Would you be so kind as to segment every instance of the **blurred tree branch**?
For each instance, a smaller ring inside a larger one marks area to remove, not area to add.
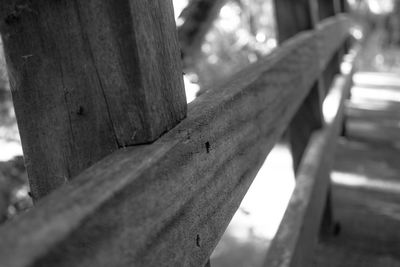
[[[190,62],[193,62],[199,52],[205,36],[213,24],[213,23],[218,16],[221,8],[225,4],[226,0],[191,0],[186,8],[182,12],[178,19],[183,20],[183,24],[178,26],[178,34],[181,47],[183,62],[185,66],[191,65]]]

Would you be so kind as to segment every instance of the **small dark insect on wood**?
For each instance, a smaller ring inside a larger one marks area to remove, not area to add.
[[[334,225],[333,234],[335,236],[339,236],[341,231],[341,226],[340,222],[336,222]]]
[[[196,239],[196,245],[197,247],[201,247],[200,240],[200,236],[201,235],[197,234]]]
[[[79,108],[77,112],[77,115],[83,115],[84,113],[84,108],[81,106],[79,106]]]
[[[205,143],[207,153],[210,153],[210,143],[208,142]]]

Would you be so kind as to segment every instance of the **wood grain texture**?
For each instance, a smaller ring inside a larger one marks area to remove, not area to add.
[[[8,0],[0,3],[1,16],[0,27],[5,48],[7,65],[12,91],[32,193],[35,199],[44,196],[100,159],[121,147],[152,141],[177,124],[187,113],[172,4],[170,0],[134,1],[123,0],[57,1],[46,0],[21,2]]]
[[[288,137],[292,155],[294,171],[297,172],[301,159],[311,136],[314,131],[322,127],[323,122],[322,113],[322,100],[324,96],[320,87],[319,79],[315,84],[297,112],[289,126],[288,131]],[[314,29],[316,25],[315,22],[315,11],[310,0],[275,0],[274,4],[275,8],[278,39],[279,43],[282,43],[301,31]]]
[[[204,266],[231,219],[266,156],[278,140],[320,73],[319,63],[314,55],[320,32],[310,31],[301,34],[289,41],[270,55],[233,76],[231,80],[223,86],[209,90],[190,104],[187,118],[153,144],[121,149],[88,169],[69,183],[39,202],[36,208],[0,228],[0,257],[3,265],[11,267],[34,266],[186,266]],[[337,45],[324,45],[336,49],[347,34],[340,25],[349,23],[345,17],[330,20],[320,31],[334,31],[328,33],[332,38],[326,41]]]
[[[340,132],[341,127],[344,114],[344,103],[349,94],[352,83],[353,71],[337,79],[332,91],[328,96],[333,102],[337,108],[332,121],[328,123],[325,127],[314,134],[308,146],[300,166],[295,189],[277,233],[272,242],[263,266],[274,267],[293,267],[310,266],[310,262],[313,251],[316,245],[320,226],[324,211],[327,197],[329,190],[330,179],[329,174],[333,164],[333,159],[337,138]]]

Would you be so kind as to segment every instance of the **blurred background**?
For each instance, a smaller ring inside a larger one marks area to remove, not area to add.
[[[207,90],[218,87],[225,79],[241,69],[273,51],[277,46],[273,0],[174,0],[175,15],[181,47],[182,63],[188,104]],[[292,159],[288,148],[283,144],[277,144],[275,149],[271,152],[223,237],[211,257],[211,266],[261,266],[270,242],[278,227],[294,187],[294,178],[292,168]],[[366,41],[362,59],[358,64],[358,69],[365,71],[380,71],[400,74],[400,0],[348,0],[355,23],[351,31],[355,40],[360,40],[366,32],[370,32],[369,37]],[[0,41],[0,223],[32,207],[27,176],[23,163],[22,152],[12,101],[1,40]]]

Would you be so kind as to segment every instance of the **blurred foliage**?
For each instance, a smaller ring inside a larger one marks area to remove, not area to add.
[[[16,151],[10,151],[10,147],[17,147],[17,150],[20,150],[20,145],[19,134],[14,111],[9,85],[3,51],[2,43],[0,41],[0,135],[1,155],[3,160],[9,156],[10,160],[0,161],[0,223],[12,217],[22,211],[29,209],[33,205],[28,193],[29,189],[27,175],[24,164],[22,155],[12,158]],[[10,155],[4,155],[8,153]]]
[[[33,205],[32,201],[29,195],[29,188],[27,176],[22,156],[16,156],[12,160],[4,162],[0,162],[0,223],[14,216],[19,213],[28,209]]]
[[[191,83],[198,84],[201,90],[226,78],[248,65],[256,61],[262,56],[267,54],[276,47],[275,26],[273,7],[272,1],[256,0],[229,0],[222,8],[218,17],[209,31],[206,35],[199,54],[188,63],[185,71]]]

